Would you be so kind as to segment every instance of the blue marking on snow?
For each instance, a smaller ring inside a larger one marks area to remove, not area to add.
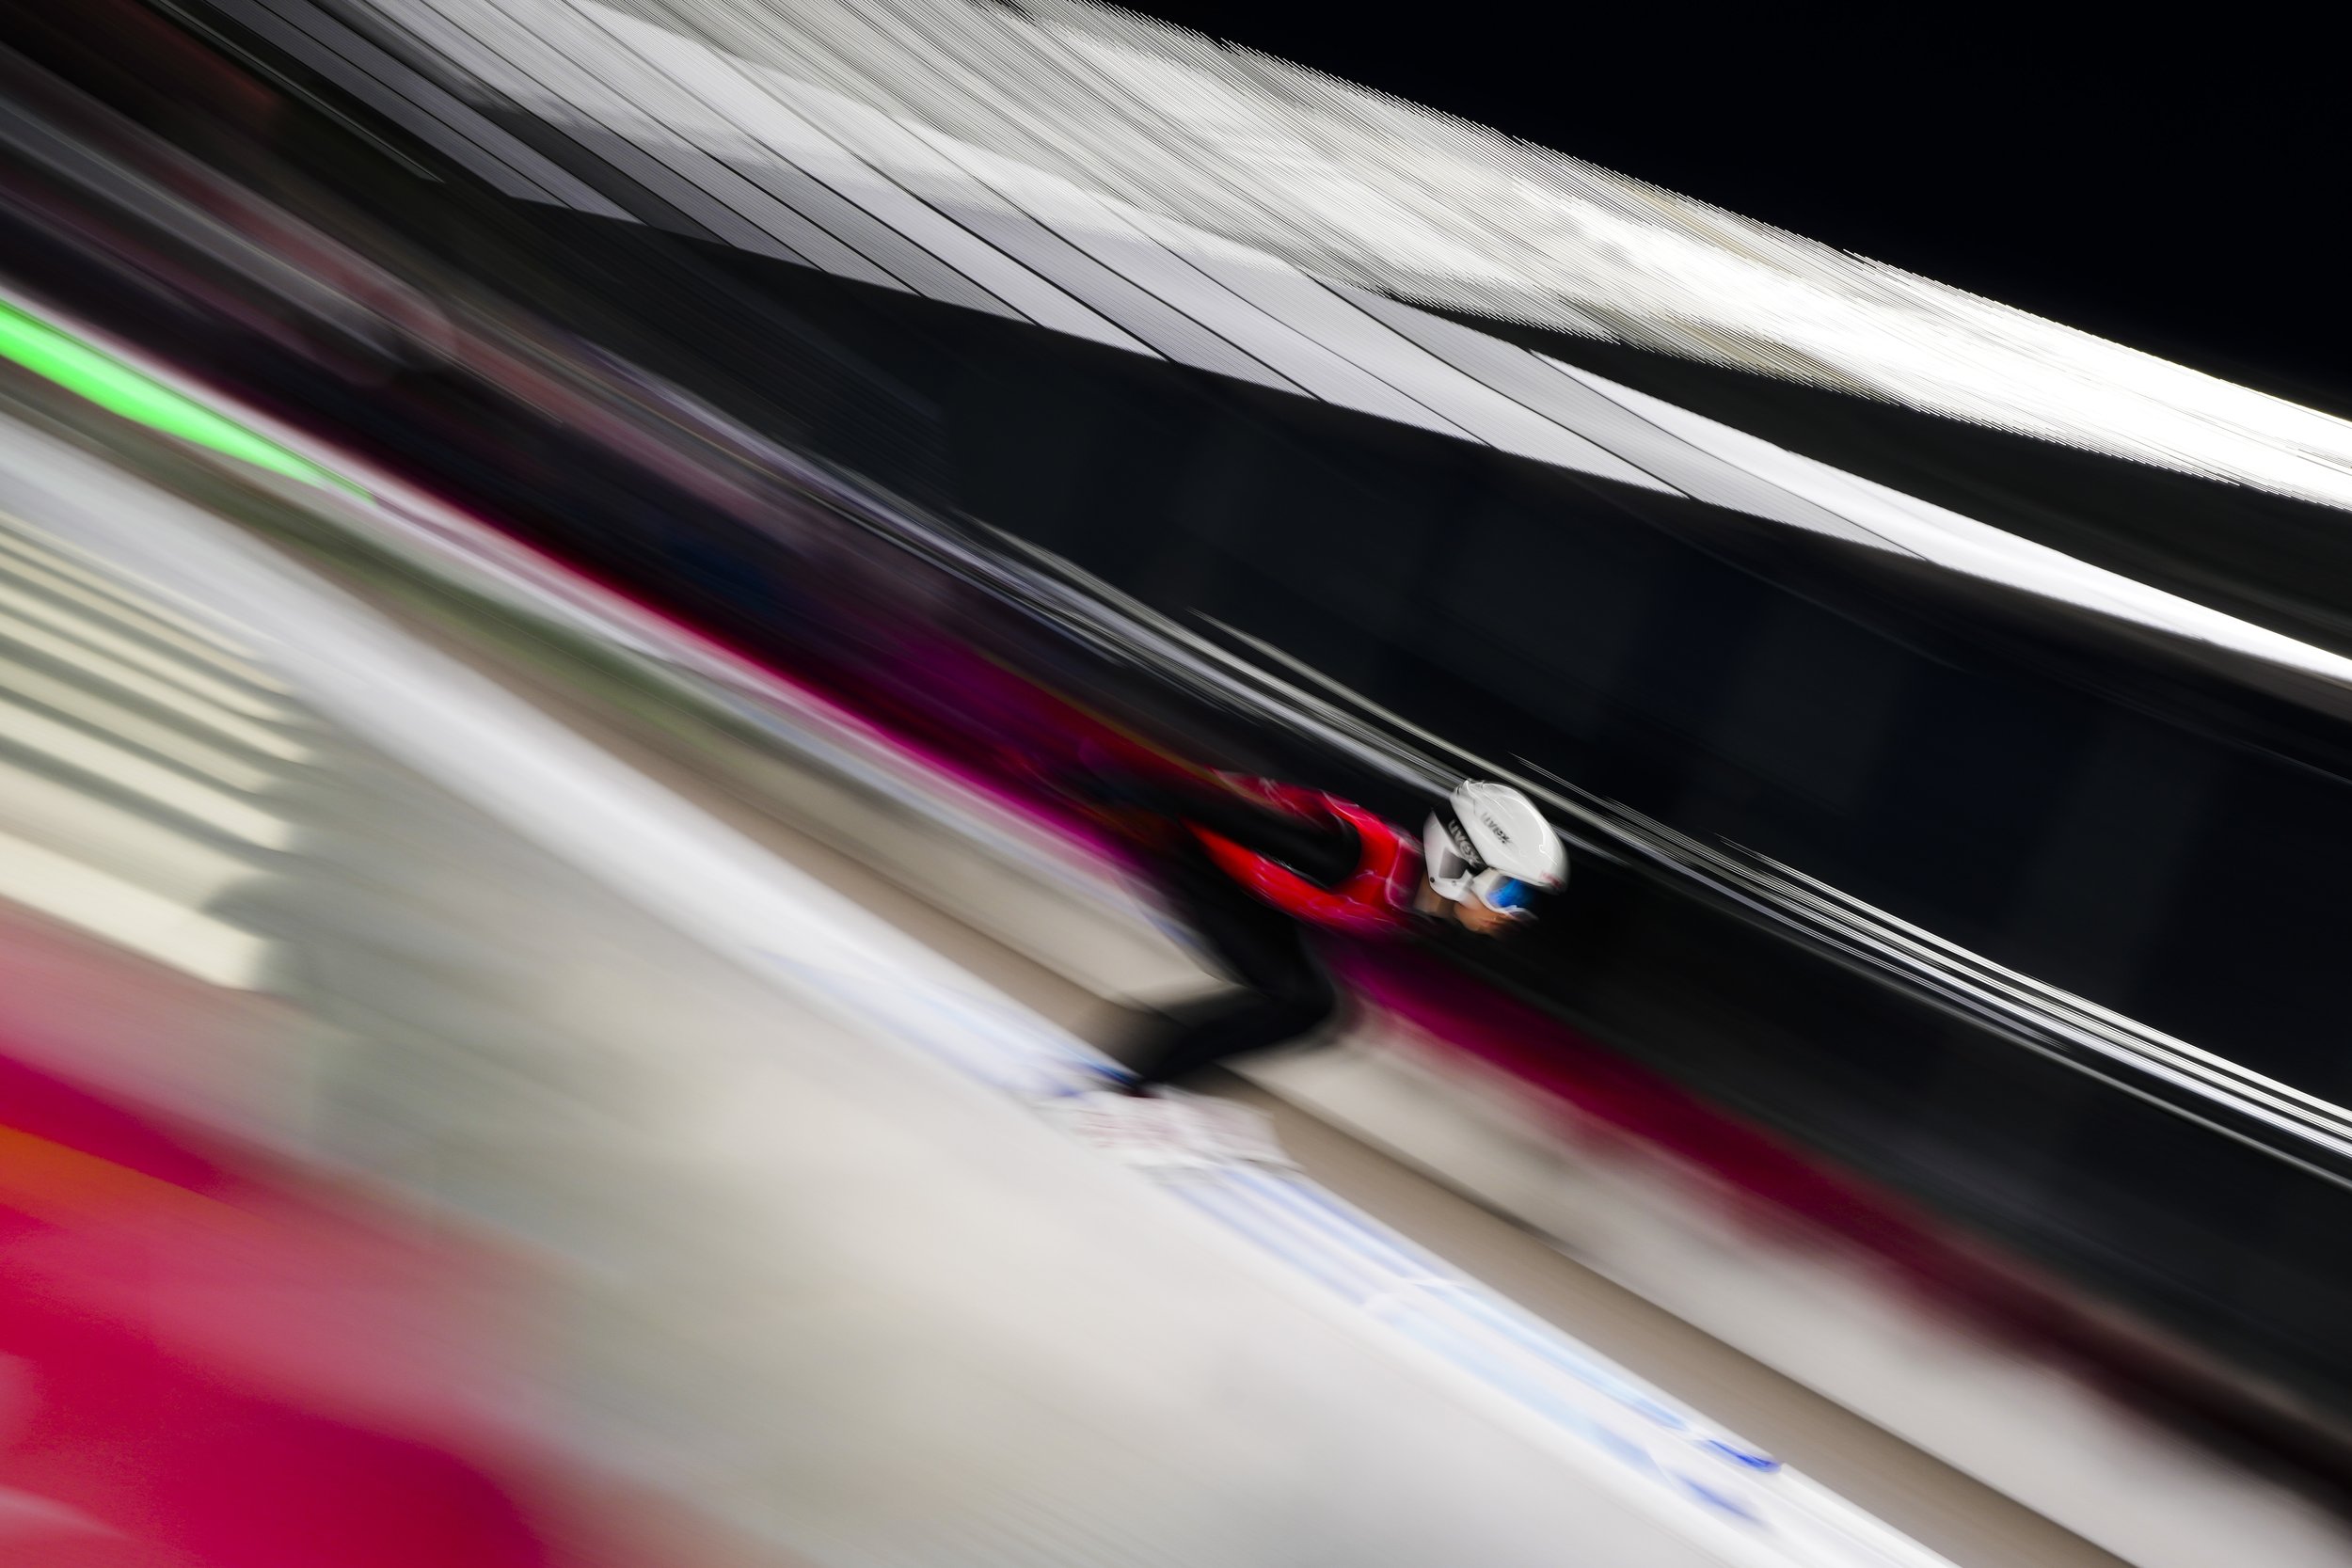
[[[1574,1342],[1300,1176],[1229,1164],[1171,1168],[1158,1175],[1161,1184],[1217,1224],[1280,1259],[1328,1291],[1614,1461],[1721,1516],[1751,1528],[1771,1529],[1769,1520],[1727,1487],[1722,1470],[1711,1482],[1681,1471],[1676,1451],[1735,1466],[1732,1475],[1760,1479],[1780,1470],[1780,1461],[1704,1426]],[[970,1077],[1032,1103],[1082,1093],[1128,1077],[1114,1062],[1004,1003],[954,989],[822,969],[769,950],[760,956]],[[1546,1370],[1564,1375],[1654,1429],[1673,1448],[1664,1460],[1643,1442],[1613,1428],[1548,1381]]]

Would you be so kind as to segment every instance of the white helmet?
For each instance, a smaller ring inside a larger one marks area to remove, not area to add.
[[[1423,834],[1427,871],[1432,890],[1455,902],[1474,898],[1495,911],[1521,916],[1532,914],[1538,895],[1559,890],[1567,879],[1567,856],[1559,836],[1533,801],[1518,788],[1492,783],[1467,780],[1453,791],[1447,802],[1430,816]]]

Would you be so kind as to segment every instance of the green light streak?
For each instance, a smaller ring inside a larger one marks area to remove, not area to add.
[[[106,409],[151,428],[287,477],[365,496],[364,490],[7,302],[0,299],[0,356]]]

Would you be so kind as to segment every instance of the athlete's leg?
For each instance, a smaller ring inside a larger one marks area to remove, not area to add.
[[[1232,1057],[1297,1040],[1328,1022],[1340,1008],[1340,992],[1304,927],[1227,880],[1196,849],[1168,878],[1175,903],[1217,964],[1244,991],[1170,1009],[1147,1026],[1133,1063],[1138,1088],[1175,1082]]]

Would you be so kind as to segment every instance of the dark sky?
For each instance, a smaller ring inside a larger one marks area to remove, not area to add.
[[[2077,40],[2016,18],[1957,8],[1898,22],[1858,7],[1846,22],[1811,21],[1779,8],[1727,22],[1690,5],[1622,0],[1600,21],[1581,7],[1502,5],[1353,12],[1281,0],[1251,5],[1170,0],[1134,8],[1486,124],[1788,229],[2234,378],[2352,410],[2352,286],[2338,236],[2352,183],[2352,99],[2325,80],[2335,52],[2319,38],[2248,9],[2208,9],[2174,27],[2158,8],[2118,12],[2116,32]]]

